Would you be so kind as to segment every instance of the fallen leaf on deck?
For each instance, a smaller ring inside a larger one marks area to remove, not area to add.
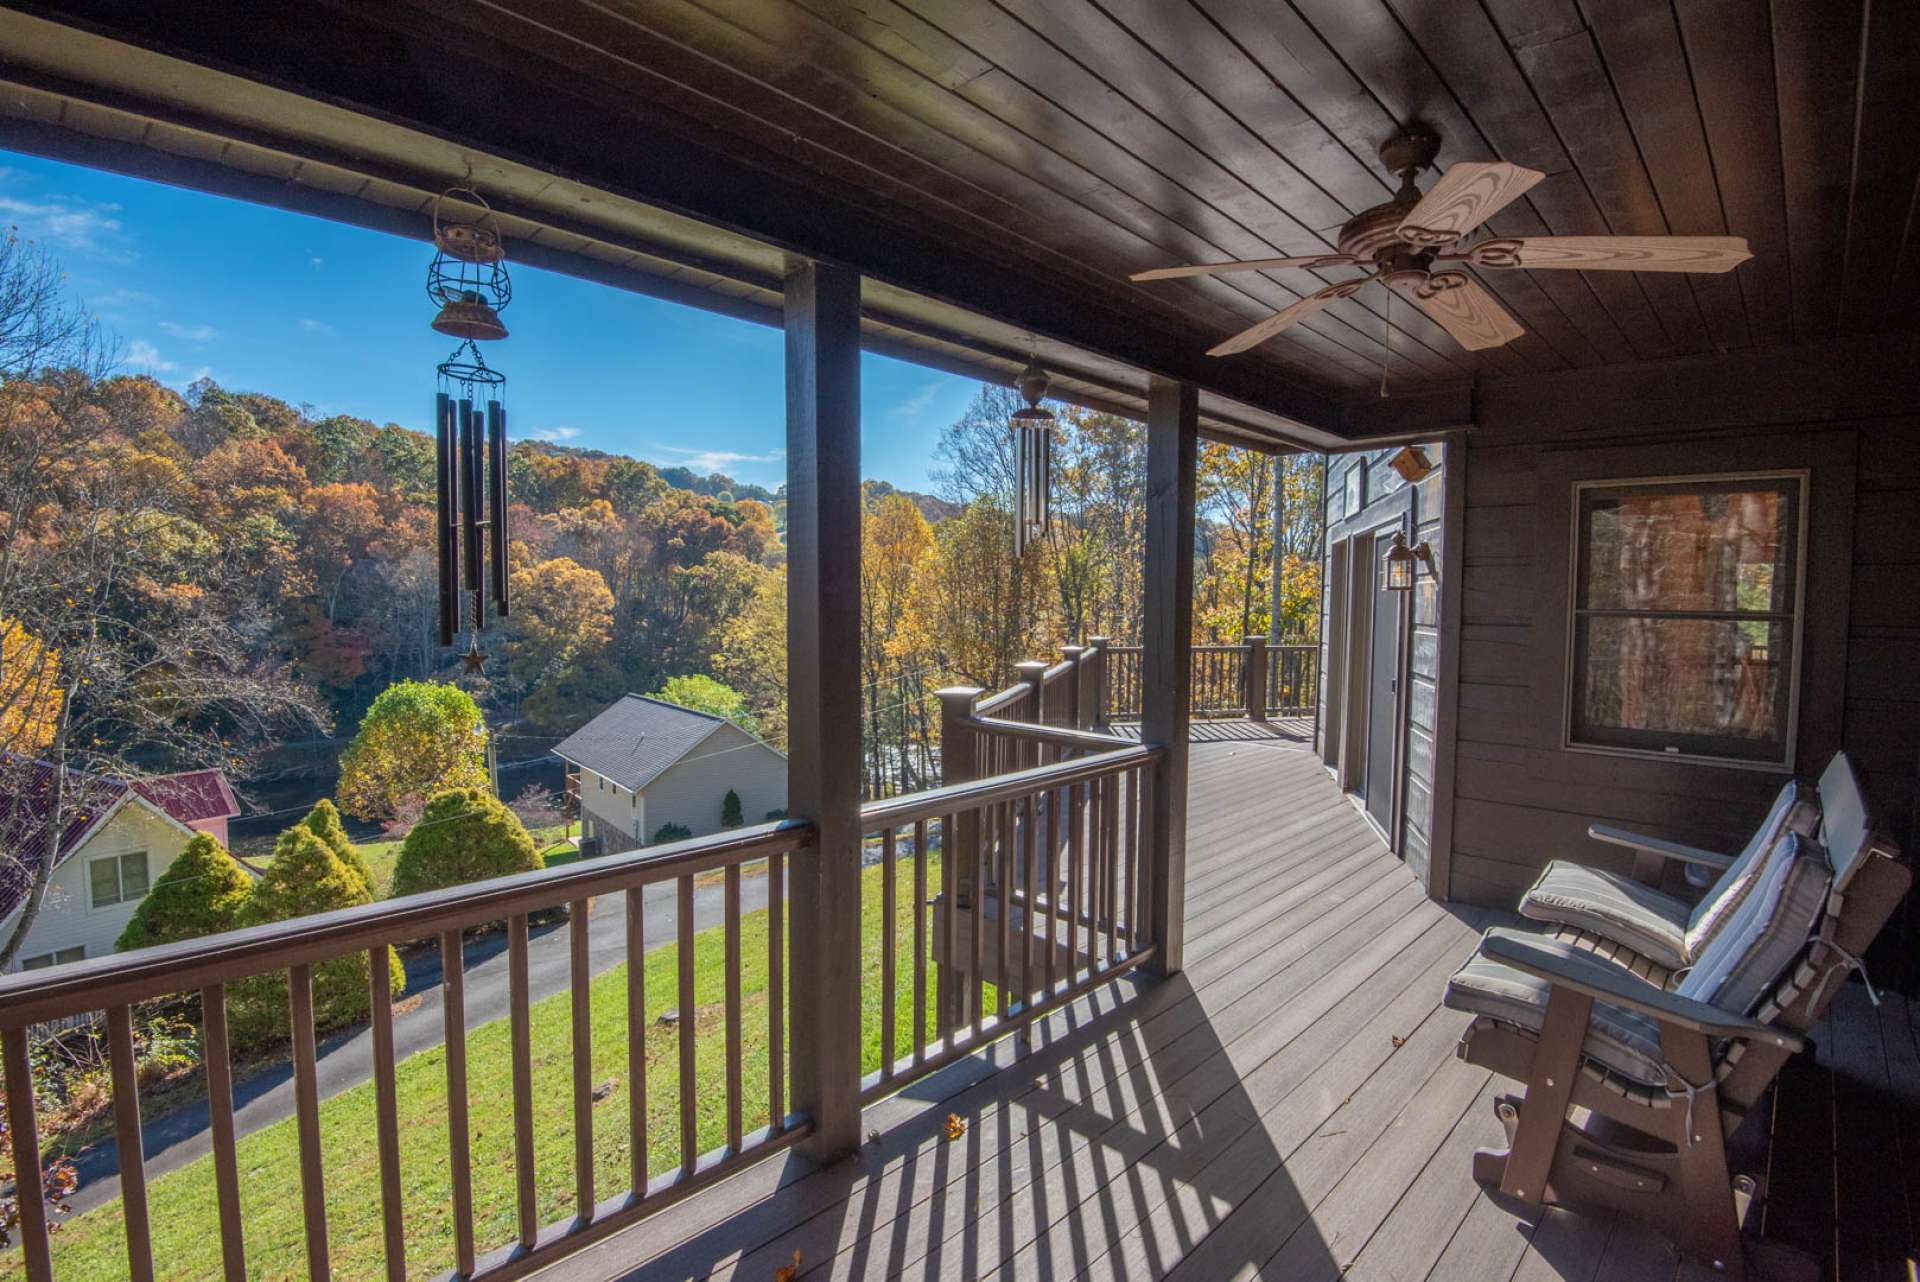
[[[955,1141],[963,1137],[966,1132],[966,1122],[958,1114],[950,1113],[946,1122],[946,1136],[949,1141]]]
[[[774,1282],[793,1282],[797,1276],[802,1262],[802,1253],[798,1250],[794,1250],[791,1264],[780,1266],[774,1274]]]

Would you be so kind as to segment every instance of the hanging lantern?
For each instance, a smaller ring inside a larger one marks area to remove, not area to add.
[[[495,341],[508,336],[499,314],[512,299],[511,281],[505,267],[504,247],[492,209],[478,192],[465,188],[451,188],[437,196],[433,209],[433,237],[437,252],[428,272],[427,293],[440,309],[430,326],[436,331],[465,341]],[[442,204],[455,195],[468,197],[483,210],[477,222],[456,222],[442,217]]]
[[[1024,369],[1015,384],[1027,405],[1011,414],[1015,459],[1015,503],[1014,548],[1016,557],[1023,555],[1028,545],[1050,533],[1050,491],[1052,440],[1056,415],[1040,406],[1049,386],[1048,374],[1035,362]]]
[[[500,617],[509,614],[507,547],[507,461],[503,374],[487,366],[471,338],[437,367],[439,387],[436,397],[437,556],[439,589],[439,628],[441,645],[450,645],[465,622],[475,634],[486,625],[486,601],[489,594]],[[466,662],[469,671],[477,672],[484,657],[471,636]],[[463,596],[471,602],[463,620]]]

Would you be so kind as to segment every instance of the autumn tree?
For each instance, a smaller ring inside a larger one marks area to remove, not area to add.
[[[700,673],[673,677],[648,697],[713,715],[732,722],[748,733],[757,735],[758,729],[740,693],[714,678]]]
[[[603,667],[613,630],[613,596],[601,574],[563,556],[519,568],[512,575],[513,611],[507,626],[507,666],[510,677],[527,691],[526,711],[537,724],[564,730],[592,710],[593,690],[614,694]]]
[[[452,685],[428,681],[403,681],[388,687],[373,701],[342,758],[338,796],[345,812],[364,819],[387,819],[406,806],[421,804],[428,797],[451,788],[485,788],[484,721],[472,695]]]
[[[748,603],[719,629],[718,649],[710,659],[717,675],[741,693],[746,706],[766,741],[784,750],[787,742],[787,588],[785,574],[775,572],[764,575]]]
[[[914,790],[932,779],[931,718],[926,705],[940,682],[920,665],[925,657],[910,632],[902,631],[911,605],[915,579],[933,544],[932,529],[911,499],[897,493],[884,496],[865,513],[862,525],[861,599],[861,658],[865,700],[863,741],[868,796],[875,797]]]

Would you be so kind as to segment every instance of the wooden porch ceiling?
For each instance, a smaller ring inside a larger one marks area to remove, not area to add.
[[[1427,431],[1468,423],[1472,383],[1735,349],[1776,347],[1910,325],[1900,301],[1920,283],[1918,104],[1906,89],[1920,44],[1920,9],[1854,0],[1683,0],[1651,5],[1633,0],[996,0],[724,0],[709,4],[623,0],[403,0],[374,4],[128,6],[109,0],[43,0],[18,7],[313,99],[379,116],[359,124],[254,117],[299,172],[268,175],[288,191],[306,184],[305,164],[374,159],[392,126],[528,166],[554,188],[579,187],[573,208],[522,207],[540,225],[533,256],[571,254],[760,319],[776,302],[782,249],[857,265],[873,280],[871,343],[1005,373],[1037,334],[1042,357],[1085,375],[1082,394],[1130,410],[1143,370],[1201,382],[1211,429],[1325,443],[1372,429],[1382,362],[1400,401],[1389,421]],[[1509,347],[1467,354],[1416,312],[1364,293],[1235,359],[1204,358],[1206,346],[1317,285],[1305,271],[1131,285],[1127,272],[1180,260],[1321,252],[1344,219],[1389,194],[1373,150],[1401,121],[1437,127],[1443,164],[1500,157],[1549,176],[1489,225],[1498,234],[1733,234],[1749,238],[1755,258],[1728,276],[1505,271],[1483,277],[1530,333]],[[64,69],[3,42],[23,81],[63,76],[95,84],[126,73],[69,49]],[[179,74],[121,89],[173,108],[218,109]],[[613,198],[644,208],[608,246],[572,243]],[[395,174],[373,166],[344,201],[381,203]],[[49,147],[45,122],[0,133],[0,144]],[[84,108],[52,122],[69,132],[96,124]],[[436,182],[446,177],[423,146],[410,159]],[[245,169],[222,153],[201,163]]]

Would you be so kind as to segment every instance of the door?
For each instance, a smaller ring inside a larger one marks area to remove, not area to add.
[[[1367,740],[1363,789],[1366,809],[1383,830],[1391,834],[1399,695],[1399,676],[1401,625],[1406,593],[1385,589],[1384,563],[1391,546],[1389,539],[1374,539],[1372,561],[1371,610],[1369,657]]]

